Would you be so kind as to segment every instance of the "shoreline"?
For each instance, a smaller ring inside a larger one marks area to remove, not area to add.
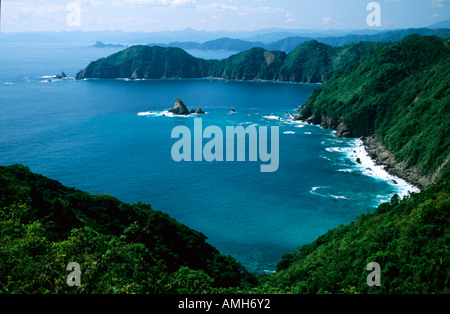
[[[433,183],[431,179],[421,174],[416,170],[410,167],[404,162],[398,162],[393,154],[381,144],[376,135],[372,135],[372,136],[360,138],[369,157],[378,165],[382,166],[386,172],[393,176],[401,179],[413,186],[418,188],[420,192]]]
[[[172,77],[150,78],[109,78],[87,77],[79,78],[75,77],[68,77],[71,79],[78,81],[103,80],[113,80],[130,82],[149,81],[170,81],[193,80],[191,81],[198,80],[212,81],[225,82],[239,82],[262,83],[286,84],[301,85],[315,85],[319,86],[323,84],[323,82],[302,82],[278,80],[248,79],[250,80],[242,79],[237,79],[217,77],[208,77],[188,78]]]
[[[359,147],[364,151],[356,155],[356,158],[349,151],[346,156],[350,159],[364,158],[365,154],[370,159],[371,163],[366,162],[356,163],[363,167],[368,166],[366,169],[376,167],[380,170],[384,171],[387,175],[385,179],[395,185],[408,187],[410,192],[420,192],[433,183],[433,181],[407,166],[406,163],[396,161],[394,155],[383,146],[381,144],[375,135],[357,138],[351,138],[344,136],[342,132],[336,129],[327,127],[321,123],[316,124],[306,120],[297,119],[296,121],[304,124],[316,126],[323,129],[333,129],[333,135],[337,138],[343,138],[355,140],[355,148]],[[377,177],[372,173],[366,173],[366,175]],[[406,195],[408,191],[405,191],[402,195]],[[399,184],[398,181],[404,181]]]
[[[422,190],[417,185],[409,181],[404,178],[387,170],[385,165],[380,164],[377,160],[372,157],[369,151],[365,142],[361,139],[355,139],[351,142],[356,146],[353,149],[355,155],[348,154],[348,158],[354,159],[357,165],[364,175],[370,176],[387,182],[392,186],[396,188],[398,195],[402,198],[410,193],[418,193]]]

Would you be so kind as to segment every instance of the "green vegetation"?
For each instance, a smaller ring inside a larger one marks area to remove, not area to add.
[[[77,79],[92,78],[120,78],[143,79],[176,78],[204,78],[208,77],[235,80],[263,80],[305,82],[322,82],[328,80],[336,70],[341,70],[358,61],[363,56],[373,50],[376,44],[369,42],[362,42],[340,47],[332,47],[313,40],[302,44],[289,54],[279,51],[267,51],[261,48],[254,48],[237,54],[223,60],[206,60],[193,57],[180,48],[170,48],[142,46],[134,46],[102,59],[92,62],[88,67],[77,74]]]
[[[232,56],[226,59],[218,61],[210,61],[208,76],[217,78],[243,80],[276,80],[279,69],[286,57],[285,52],[269,52],[261,48],[254,48]]]
[[[134,47],[90,65],[86,73],[105,75],[154,72],[146,72],[163,53],[169,60],[174,54],[199,64],[180,68],[174,59],[164,65],[164,73],[213,72],[234,78],[252,79],[276,77],[281,72],[287,80],[313,80],[331,75],[331,79],[313,92],[303,107],[299,118],[328,127],[345,130],[348,136],[377,136],[380,142],[401,161],[425,174],[433,174],[434,182],[420,193],[410,194],[402,200],[396,195],[387,203],[382,204],[371,213],[360,214],[353,223],[332,229],[312,243],[282,257],[275,274],[254,277],[232,258],[224,256],[206,242],[205,236],[142,203],[128,205],[106,195],[90,195],[33,173],[23,166],[0,167],[0,293],[316,293],[376,293],[385,294],[426,293],[450,293],[450,176],[449,161],[450,41],[434,37],[413,36],[393,44],[360,43],[349,46],[334,48],[315,42],[306,43],[288,55],[256,48],[222,61],[200,61],[181,51],[154,50],[149,54],[146,47]],[[66,285],[66,265],[70,262],[80,263],[83,274],[81,287],[71,288]],[[381,264],[381,287],[368,287],[366,265],[373,262]]]
[[[390,293],[450,293],[450,228],[450,173],[421,193],[410,195],[401,200],[395,195],[389,203],[382,204],[372,213],[362,214],[351,224],[334,228],[312,243],[282,257],[275,274],[254,277],[232,258],[224,256],[205,242],[205,236],[196,232],[142,203],[128,205],[106,195],[92,195],[63,186],[57,182],[32,173],[25,166],[0,167],[0,293],[88,293],[101,294],[124,293],[176,294],[227,293],[263,294],[334,293]],[[381,265],[382,287],[368,287],[366,265],[375,261]],[[74,261],[81,265],[81,287],[67,287],[66,280],[69,273],[66,269],[67,264]]]
[[[329,80],[336,71],[345,69],[351,65],[358,62],[361,58],[371,52],[378,45],[371,42],[360,42],[345,46],[337,47],[333,47],[314,41],[309,41],[299,46],[288,55],[282,67],[281,67],[279,80],[283,81],[304,82],[324,82]]]
[[[311,244],[303,246],[296,252],[285,254],[278,265],[276,274],[261,279],[260,290],[287,293],[379,293],[383,294],[412,293],[450,293],[450,168],[448,164],[450,149],[448,133],[450,129],[450,87],[450,42],[434,37],[411,36],[395,44],[379,46],[358,63],[336,73],[330,81],[315,89],[302,108],[299,118],[322,126],[336,129],[340,132],[344,129],[349,137],[374,136],[397,157],[397,162],[405,162],[408,168],[416,168],[423,174],[433,174],[434,183],[420,193],[410,195],[401,201],[396,194],[389,203],[382,204],[371,214],[361,214],[355,222],[331,230]],[[374,261],[381,265],[382,287],[369,287],[366,283],[367,272],[365,266]]]
[[[123,203],[107,195],[92,195],[64,186],[57,182],[31,172],[25,167],[17,165],[8,167],[0,167],[0,293],[135,293],[195,293],[233,291],[233,287],[250,286],[256,279],[232,258],[221,255],[215,248],[205,242],[206,237],[202,234],[192,230],[164,214],[154,210],[147,204],[139,203],[131,205]],[[66,283],[67,274],[66,267],[71,261],[80,264],[82,273],[82,287],[69,287]]]
[[[361,214],[355,222],[345,226],[341,225],[324,234],[311,244],[304,246],[295,252],[284,255],[281,262],[277,266],[277,274],[261,277],[261,284],[256,291],[279,293],[304,293],[313,294],[317,293],[374,294],[418,294],[450,293],[450,231],[449,227],[450,217],[450,175],[448,174],[436,184],[417,194],[413,194],[401,200],[395,195],[390,202],[382,204],[371,214]],[[366,283],[366,279],[370,272],[365,269],[370,262],[378,262],[381,267],[381,287],[369,287]]]
[[[192,56],[187,53],[182,49],[174,48],[150,47],[146,46],[134,46],[114,54],[106,58],[103,58],[91,63],[88,67],[77,74],[77,79],[86,78],[125,78],[138,79],[183,78],[198,78],[203,76],[205,72],[205,60],[199,59]]]
[[[378,46],[372,53],[364,57],[360,62],[349,67],[343,71],[338,71],[332,79],[315,90],[302,108],[300,118],[325,127],[337,129],[345,125],[348,130],[347,136],[356,137],[376,135],[381,144],[393,153],[398,162],[405,162],[409,168],[413,168],[423,175],[434,179],[447,170],[450,151],[450,106],[450,42],[436,37],[422,37],[413,35],[391,45]]]

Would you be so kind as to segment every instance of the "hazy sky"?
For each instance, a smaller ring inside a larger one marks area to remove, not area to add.
[[[205,0],[1,0],[2,12],[2,32],[33,31],[103,30],[146,31],[179,30],[190,27],[199,30],[255,30],[264,28],[275,27],[294,29],[307,28],[336,29],[358,29],[369,28],[366,21],[369,14],[367,7],[371,0],[210,0]],[[424,27],[443,20],[450,20],[450,0],[379,0],[381,11],[381,27],[375,27],[381,29]]]

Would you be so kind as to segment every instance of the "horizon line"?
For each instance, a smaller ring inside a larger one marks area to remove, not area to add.
[[[183,28],[185,29],[171,30],[148,31],[142,30],[138,31],[116,30],[107,30],[109,29],[101,30],[57,30],[27,31],[0,31],[0,33],[7,34],[30,33],[65,33],[76,32],[85,33],[108,32],[137,33],[144,33],[148,34],[155,33],[160,33],[169,32],[173,33],[177,32],[190,31],[212,33],[228,32],[233,33],[248,33],[273,30],[280,31],[293,31],[297,32],[302,31],[337,32],[362,31],[372,31],[377,32],[390,31],[414,29],[433,29],[429,27],[434,25],[429,25],[427,26],[414,27],[392,28],[341,28],[289,28],[271,27],[252,30],[212,30],[196,29],[191,27]],[[450,20],[445,20],[437,23],[446,22],[450,22]],[[449,29],[447,28],[435,28],[438,29]]]

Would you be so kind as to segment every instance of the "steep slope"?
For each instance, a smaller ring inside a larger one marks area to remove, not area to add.
[[[361,62],[335,74],[332,80],[315,90],[301,109],[299,119],[322,125],[323,127],[337,129],[337,136],[350,137],[365,137],[366,143],[379,162],[387,165],[398,175],[423,188],[436,180],[448,166],[450,151],[450,139],[447,135],[450,129],[449,93],[450,71],[450,44],[436,37],[411,36],[391,46],[379,46],[374,52],[363,58]]]
[[[363,56],[373,50],[376,44],[368,42],[363,42],[341,47],[333,47],[313,41],[309,41],[302,44],[288,55],[281,51],[268,51],[261,48],[254,48],[237,54],[223,60],[205,60],[193,57],[179,48],[171,48],[140,46],[135,46],[124,50],[110,56],[90,63],[87,68],[79,72],[76,77],[77,79],[92,78],[119,78],[142,79],[179,78],[204,78],[208,77],[238,80],[267,80],[317,83],[327,81],[336,70],[341,70],[358,61]]]
[[[328,127],[335,128],[340,136],[371,136],[390,149],[381,151],[385,156],[392,151],[395,155],[394,164],[405,163],[399,174],[403,175],[412,168],[424,175],[426,180],[418,180],[423,189],[420,193],[412,193],[401,200],[396,194],[389,202],[382,204],[371,213],[361,214],[352,223],[332,229],[312,243],[282,257],[275,274],[260,277],[261,285],[251,291],[259,293],[328,293],[421,294],[450,293],[450,168],[448,164],[449,156],[450,98],[450,43],[435,37],[412,36],[390,46],[381,46],[358,63],[334,75],[332,79],[315,90],[303,107],[299,118]],[[380,264],[381,286],[369,286],[366,280],[373,268],[366,268],[371,262]]]
[[[33,173],[26,167],[17,165],[8,167],[0,167],[0,293],[179,293],[195,293],[210,292],[220,288],[239,287],[253,279],[233,258],[221,255],[216,249],[207,243],[204,235],[188,228],[163,213],[153,210],[149,205],[141,203],[130,205],[119,201],[108,195],[93,195],[71,188],[66,187],[55,181]],[[82,286],[78,288],[69,287],[66,283],[66,266],[72,262],[80,264],[82,272]]]
[[[373,214],[361,214],[354,222],[345,226],[341,225],[327,232],[311,244],[304,246],[295,252],[284,255],[275,274],[261,278],[261,285],[253,292],[287,293],[380,294],[421,294],[450,293],[450,228],[450,176],[448,173],[435,184],[418,194],[414,194],[400,201],[397,195],[390,202],[380,205]],[[371,271],[367,271],[367,265],[374,262],[380,265],[381,286],[370,287],[366,282]]]
[[[197,78],[205,76],[205,61],[194,57],[190,55],[183,50],[178,48],[169,48],[141,46],[134,46],[109,56],[90,63],[88,67],[77,74],[76,79],[89,78],[120,78],[143,79],[172,78]]]
[[[286,57],[286,54],[278,51],[272,52],[267,51],[261,48],[254,48],[249,50],[232,56],[226,59],[211,63],[208,73],[210,77],[214,77],[226,79],[247,80],[277,80],[279,69]]]

